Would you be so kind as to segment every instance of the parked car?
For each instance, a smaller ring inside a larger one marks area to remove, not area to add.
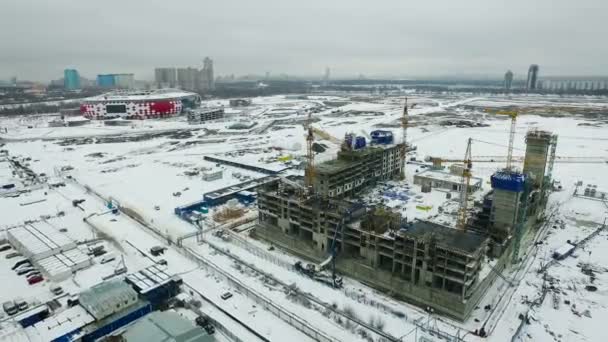
[[[15,257],[22,256],[22,254],[18,252],[11,252],[13,253],[8,253],[5,257],[6,259],[10,259]]]
[[[16,271],[18,276],[19,275],[23,275],[31,271],[37,270],[35,268],[31,267],[24,267],[22,268],[18,268]]]
[[[5,312],[9,315],[13,315],[17,313],[19,311],[18,307],[15,303],[14,301],[8,301],[3,303],[3,308]]]
[[[157,256],[161,254],[163,254],[166,249],[165,247],[159,246],[155,246],[151,248],[150,247],[150,252],[153,256]]]
[[[44,280],[44,278],[40,275],[36,275],[38,276],[34,276],[27,279],[28,283],[31,285],[38,283]]]
[[[19,267],[25,264],[27,264],[31,266],[31,262],[27,259],[23,259],[18,261],[13,265],[12,270],[15,270]]]
[[[226,300],[232,297],[233,295],[232,293],[228,292],[225,293],[221,295],[221,299]]]
[[[35,269],[31,271],[30,271],[25,274],[26,278],[28,278],[33,275],[41,274],[41,272],[39,270]]]
[[[60,295],[64,292],[61,286],[52,286],[50,289],[51,292],[55,295]]]
[[[215,329],[213,325],[208,325],[204,327],[204,328],[207,333],[207,334],[212,335],[215,333]]]
[[[29,306],[29,304],[24,300],[20,298],[16,300],[15,299],[15,303],[20,311],[26,310]]]
[[[106,255],[101,259],[100,263],[103,264],[110,262],[116,259],[116,258],[115,254],[111,253],[110,253]]]
[[[6,244],[1,246],[0,247],[0,252],[2,252],[8,250],[12,248],[10,245]]]

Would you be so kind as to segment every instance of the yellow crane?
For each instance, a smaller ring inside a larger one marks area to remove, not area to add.
[[[507,155],[506,168],[508,171],[512,171],[513,149],[514,140],[516,124],[516,120],[519,113],[515,111],[497,110],[486,109],[486,112],[491,113],[498,115],[505,115],[511,117],[511,124],[509,138],[508,151]]]
[[[463,161],[463,170],[461,178],[461,185],[460,204],[458,214],[456,227],[462,231],[466,231],[467,218],[468,200],[470,179],[472,175],[472,153],[471,151],[472,139],[469,137],[465,154]]]

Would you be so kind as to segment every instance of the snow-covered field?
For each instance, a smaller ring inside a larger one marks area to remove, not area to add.
[[[365,340],[357,329],[317,305],[294,300],[280,284],[271,284],[260,272],[270,274],[283,284],[293,284],[317,300],[350,312],[364,322],[372,322],[388,335],[403,341],[415,341],[422,336],[435,340],[430,332],[437,329],[468,341],[484,340],[471,333],[485,325],[489,341],[508,341],[517,333],[517,341],[603,341],[602,324],[608,313],[608,238],[604,231],[571,257],[550,266],[546,273],[552,278],[543,280],[536,270],[550,261],[552,252],[570,240],[580,240],[599,227],[607,215],[608,203],[572,195],[577,181],[596,185],[600,191],[608,191],[608,98],[533,96],[516,97],[410,94],[410,103],[417,103],[409,112],[413,126],[407,131],[408,141],[419,148],[410,155],[420,161],[429,156],[453,159],[463,158],[468,138],[473,138],[473,158],[506,157],[510,120],[485,112],[485,108],[535,108],[533,113],[518,116],[513,155],[523,156],[527,130],[538,128],[559,134],[554,178],[562,182],[563,190],[552,194],[547,210],[553,212],[546,235],[522,265],[514,267],[498,280],[466,323],[433,316],[420,309],[398,301],[347,278],[344,289],[336,290],[301,275],[289,268],[297,259],[280,251],[267,251],[267,244],[249,238],[246,232],[228,241],[208,234],[202,237],[209,243],[198,244],[193,238],[185,240],[183,245],[223,271],[195,262],[176,247],[169,248],[167,272],[181,275],[186,283],[217,301],[222,307],[272,341],[307,341],[313,339],[262,306],[257,298],[264,297],[287,312],[317,328],[319,332],[338,342]],[[16,197],[0,197],[1,227],[8,227],[44,215],[65,211],[65,217],[56,219],[73,239],[83,241],[97,234],[81,218],[104,210],[105,203],[85,190],[83,185],[131,210],[158,233],[157,235],[125,216],[91,216],[91,223],[115,242],[108,247],[123,255],[130,271],[150,265],[130,244],[144,251],[195,232],[199,229],[175,216],[173,208],[202,199],[203,194],[267,175],[262,173],[203,160],[207,155],[273,170],[295,165],[305,154],[304,130],[301,122],[307,110],[314,110],[315,125],[341,140],[347,132],[365,135],[377,128],[392,130],[399,141],[402,131],[396,124],[402,112],[402,99],[375,97],[351,101],[347,95],[293,100],[280,96],[253,99],[253,106],[226,111],[231,114],[225,121],[191,126],[181,117],[165,120],[139,122],[123,127],[107,127],[95,122],[79,127],[46,127],[55,116],[0,118],[0,142],[11,157],[27,158],[30,169],[67,182],[64,188],[35,190]],[[413,162],[407,166],[408,186],[398,185],[409,198],[408,202],[389,201],[390,205],[403,211],[410,218],[427,218],[453,225],[450,214],[456,207],[455,196],[447,200],[445,192],[420,193],[419,186],[412,184],[413,175],[424,168]],[[15,281],[1,286],[0,301],[27,296],[40,302],[51,298],[48,281],[29,288]],[[98,264],[60,284],[74,293],[98,282],[115,266]],[[504,164],[495,162],[473,163],[474,176],[483,178],[482,191],[490,190],[489,176]],[[317,156],[318,160],[332,159],[338,146],[317,136],[317,140],[330,148]],[[225,128],[239,119],[257,122],[252,130],[240,131]],[[202,171],[223,170],[223,178],[211,181],[201,180]],[[543,281],[554,286],[541,304],[531,304],[542,291]],[[210,306],[209,313],[229,326],[235,323]],[[594,265],[593,278],[581,272],[581,263]],[[72,199],[86,198],[82,211],[71,206]],[[2,257],[0,275],[14,277]],[[224,303],[218,296],[229,290],[235,296]],[[46,201],[25,207],[19,204],[45,197]],[[528,313],[529,323],[520,326],[518,315]],[[323,101],[346,101],[346,106],[333,107]],[[553,114],[555,106],[560,108],[560,116],[542,114],[544,107]],[[239,266],[243,262],[254,265],[259,272]],[[246,330],[240,329],[241,338],[254,339]],[[227,105],[227,101],[211,101],[203,105]],[[236,281],[243,283],[252,293],[239,290]],[[288,155],[293,159],[286,164],[277,159]],[[0,173],[0,180],[8,181],[13,175]],[[301,174],[302,170],[294,168],[287,172]],[[596,286],[596,291],[585,290],[588,285]],[[473,124],[453,123],[460,119]],[[484,310],[487,304],[496,310]]]

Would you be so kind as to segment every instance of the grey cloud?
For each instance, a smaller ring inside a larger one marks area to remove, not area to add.
[[[104,72],[134,72],[139,79],[150,79],[155,66],[200,66],[203,56],[213,56],[218,74],[236,74],[273,72],[306,75],[320,75],[326,65],[331,67],[333,75],[338,77],[357,74],[384,75],[500,74],[509,68],[522,75],[530,63],[539,63],[543,74],[605,74],[608,69],[608,46],[603,43],[608,32],[605,24],[608,2],[601,0],[566,1],[562,0],[469,0],[463,1],[431,0],[427,1],[395,0],[362,1],[356,0],[293,1],[289,0],[226,0],[220,1],[188,0],[164,1],[116,0],[94,1],[70,0],[1,0],[0,5],[0,79],[16,75],[23,79],[47,80],[60,77],[64,67],[76,67],[85,77]]]

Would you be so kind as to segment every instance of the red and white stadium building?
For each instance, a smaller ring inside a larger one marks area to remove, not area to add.
[[[195,107],[200,103],[200,97],[198,94],[174,89],[160,89],[162,90],[140,91],[117,91],[85,99],[81,105],[80,110],[84,117],[95,120],[100,120],[117,118],[132,119],[147,119],[168,117],[180,114],[184,108]]]

